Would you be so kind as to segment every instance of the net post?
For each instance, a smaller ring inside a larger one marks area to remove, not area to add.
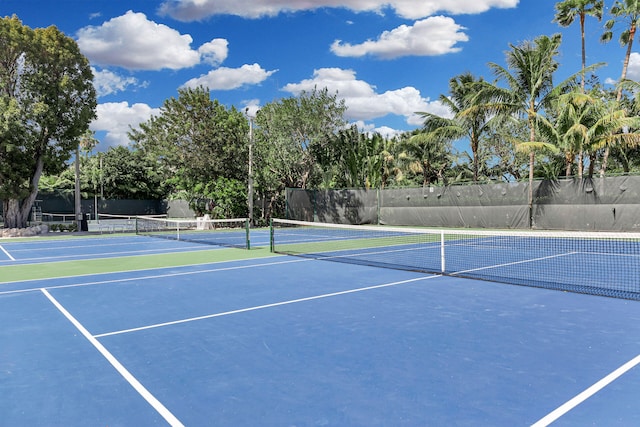
[[[245,222],[246,240],[246,249],[249,250],[251,249],[250,238],[250,220],[248,217]]]
[[[274,237],[274,231],[273,218],[271,218],[270,221],[269,229],[270,233],[269,232],[270,240],[270,252],[273,253],[275,252]]]
[[[441,273],[445,273],[446,269],[445,256],[445,244],[444,231],[443,229],[440,233],[440,246],[441,266]]]

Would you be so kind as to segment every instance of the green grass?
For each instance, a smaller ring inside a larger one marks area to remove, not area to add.
[[[0,266],[0,284],[19,281],[66,277],[115,272],[143,270],[156,268],[185,266],[246,259],[259,258],[274,256],[267,248],[260,248],[249,250],[228,248],[230,249],[216,249],[200,251],[160,254],[97,259],[39,263],[35,264],[13,265]]]

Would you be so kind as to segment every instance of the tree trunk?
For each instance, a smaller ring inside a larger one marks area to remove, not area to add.
[[[528,197],[529,219],[529,227],[532,228],[533,226],[533,191],[534,175],[535,157],[535,153],[532,149],[530,153],[529,166],[529,182]]]
[[[629,30],[629,40],[623,64],[623,68],[621,77],[620,82],[626,79],[627,72],[630,59],[630,56],[632,52],[632,46],[636,31],[636,27],[635,24],[632,24]],[[604,178],[608,164],[608,160],[610,153],[610,148],[611,147],[607,146],[604,153],[600,171],[600,176]],[[622,85],[618,89],[617,94],[616,101],[619,102],[622,96]]]
[[[36,164],[36,168],[31,179],[31,191],[27,197],[21,200],[15,199],[8,199],[3,202],[4,228],[26,228],[31,210],[38,193],[38,185],[44,166],[44,161],[41,155],[37,160]]]
[[[584,12],[580,14],[581,45],[582,72],[581,81],[581,92],[584,93],[585,91],[585,76],[584,72],[586,65],[586,60],[585,37],[585,19],[586,17]]]

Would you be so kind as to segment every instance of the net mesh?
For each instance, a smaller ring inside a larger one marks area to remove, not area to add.
[[[135,232],[136,221],[139,216],[135,215],[125,215],[117,214],[99,213],[95,221],[90,226],[90,230],[94,230],[102,233]],[[144,215],[143,218],[166,218],[166,214],[159,214],[157,215]]]
[[[630,299],[640,299],[640,233],[601,233],[465,230],[441,230],[367,226],[356,226],[273,219],[271,230],[271,248],[273,252],[344,262],[486,280],[490,281]]]
[[[136,217],[136,233],[140,235],[184,241],[223,246],[250,249],[249,222],[247,218],[223,219],[206,219],[202,218],[192,219],[177,219],[142,217]]]

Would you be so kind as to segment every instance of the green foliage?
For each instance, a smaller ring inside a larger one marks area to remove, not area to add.
[[[493,117],[489,109],[482,107],[482,98],[478,95],[483,86],[483,78],[477,79],[470,73],[465,73],[451,79],[449,85],[449,96],[443,95],[439,97],[440,101],[449,111],[452,117],[443,117],[425,112],[419,113],[424,119],[423,132],[427,138],[434,140],[440,140],[444,142],[451,142],[465,137],[469,139],[472,156],[473,181],[477,181],[479,177],[479,155],[480,143],[483,139],[484,134],[490,131],[491,122]]]
[[[139,151],[133,151],[124,146],[111,147],[105,152],[90,156],[86,155],[80,158],[80,182],[82,197],[89,198],[95,195],[105,199],[139,199],[144,200],[162,199],[168,196],[166,189],[167,184],[157,167]],[[73,192],[75,185],[75,178],[74,165],[72,164],[59,174],[55,175],[44,175],[39,184],[39,189],[46,192],[61,191]]]
[[[78,230],[77,223],[73,222],[74,223],[56,223],[48,224],[49,230],[52,232],[74,232]]]
[[[178,98],[172,98],[165,101],[159,115],[140,125],[140,129],[130,131],[130,137],[134,143],[135,150],[140,151],[160,167],[166,180],[170,177],[177,190],[186,190],[200,184],[204,184],[220,176],[242,180],[246,179],[248,159],[248,123],[243,114],[234,108],[228,109],[217,101],[212,101],[208,90],[201,87],[194,89],[180,89]]]
[[[192,197],[190,203],[190,207],[199,215],[208,214],[213,218],[234,218],[245,217],[247,214],[247,189],[244,184],[240,181],[223,177],[218,177],[215,181],[202,185],[198,185],[194,188]]]
[[[298,96],[271,102],[260,109],[255,119],[257,127],[255,135],[256,188],[262,198],[267,201],[267,217],[271,216],[276,206],[282,206],[283,190],[287,187],[309,188],[320,184],[323,179],[323,172],[320,165],[333,156],[335,151],[331,144],[335,141],[334,137],[345,124],[343,116],[346,109],[344,101],[338,101],[337,95],[330,95],[326,89],[303,92]]]
[[[98,156],[94,156],[89,163],[83,170],[83,183],[87,182],[85,188],[87,192],[101,194],[104,199],[154,199],[166,197],[161,171],[156,168],[156,164],[145,157],[142,152],[130,150],[122,146],[117,146]]]
[[[322,166],[324,170],[330,173],[331,177],[329,186],[336,188],[379,188],[382,183],[383,163],[385,159],[384,154],[384,138],[378,134],[369,135],[359,132],[355,125],[347,129],[339,131],[328,144],[334,151],[332,155],[324,160]]]

